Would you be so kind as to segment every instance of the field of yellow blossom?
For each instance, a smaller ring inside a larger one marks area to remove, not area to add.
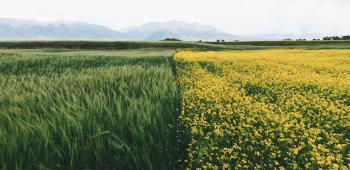
[[[186,146],[186,155],[182,161],[184,168],[199,169],[245,169],[249,168],[268,169],[349,169],[350,163],[350,50],[311,50],[289,49],[276,49],[274,50],[255,50],[203,52],[183,51],[178,51],[175,56],[177,78],[181,94],[179,122],[180,122],[179,133],[183,138],[181,142]]]

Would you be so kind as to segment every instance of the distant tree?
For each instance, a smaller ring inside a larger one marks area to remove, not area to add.
[[[323,40],[332,40],[332,38],[330,37],[323,37]]]
[[[221,40],[221,42],[225,42],[225,40]]]
[[[220,42],[219,38],[218,40],[217,38],[217,42]]]
[[[323,37],[323,40],[350,40],[350,35],[347,35],[343,36],[339,37],[341,36],[331,36]]]
[[[341,40],[341,37],[337,36],[333,36],[333,38],[331,39],[336,40]]]
[[[166,38],[162,41],[182,41],[180,39],[174,38]]]
[[[341,39],[344,40],[350,40],[350,35],[345,35],[347,36],[342,36]]]

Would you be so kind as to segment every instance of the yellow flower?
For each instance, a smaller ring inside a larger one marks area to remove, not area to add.
[[[345,147],[350,146],[346,133],[350,126],[350,107],[347,100],[350,95],[350,50],[323,50],[276,49],[272,50],[211,51],[207,52],[178,51],[174,57],[176,62],[177,79],[181,92],[181,101],[179,121],[185,128],[184,134],[189,134],[192,143],[188,145],[188,159],[186,165],[191,169],[198,167],[204,169],[217,169],[221,167],[225,169],[248,169],[254,167],[262,169],[301,169],[305,167],[308,169],[316,166],[322,169],[329,169],[347,167],[349,156],[343,156]]]

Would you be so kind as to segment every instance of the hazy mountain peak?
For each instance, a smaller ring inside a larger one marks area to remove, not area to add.
[[[121,32],[116,31],[110,28],[104,26],[80,22],[54,21],[41,21],[21,19],[0,18],[0,40],[161,40],[167,38],[177,38],[183,40],[195,40],[214,41],[218,39],[231,40],[241,39],[243,38],[222,32],[211,26],[194,23],[189,23],[174,20],[165,22],[150,22],[140,26],[132,27],[120,30]]]
[[[0,18],[0,40],[117,40],[124,39],[127,37],[121,33],[107,27],[98,25],[79,22],[55,21],[41,21],[21,19]]]
[[[173,21],[161,22],[151,22],[144,24],[140,26],[133,27],[129,27],[119,31],[123,32],[136,39],[141,38],[139,39],[152,40],[158,40],[166,38],[176,38],[184,40],[213,40],[222,39],[231,40],[242,39],[240,37],[225,33],[221,32],[214,27],[206,25],[202,25],[195,23],[188,23],[181,21],[171,20]]]
[[[188,23],[181,21],[171,20],[173,21],[161,22],[151,22],[144,24],[140,26],[132,27],[130,27],[120,30],[121,32],[140,31],[144,31],[142,32],[148,31],[167,30],[171,30],[173,31],[181,29],[186,30],[196,31],[200,32],[213,31],[218,31],[217,29],[211,26],[204,25],[200,25],[196,23]]]

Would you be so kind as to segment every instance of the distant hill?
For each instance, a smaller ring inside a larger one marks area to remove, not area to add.
[[[124,34],[116,31],[107,27],[98,25],[79,22],[66,22],[62,21],[48,22],[41,22],[33,20],[13,19],[8,19],[0,18],[0,40],[101,40],[124,39],[128,38]]]
[[[153,22],[147,23],[143,25],[135,27],[128,27],[119,31],[124,33],[133,39],[146,40],[159,40],[167,38],[175,38],[183,40],[193,40],[216,41],[217,39],[232,40],[242,40],[243,38],[241,37],[221,32],[215,28],[211,26],[201,25],[194,23],[188,23],[177,21],[171,21],[167,22]]]
[[[80,22],[68,22],[62,21],[44,22],[32,20],[16,19],[0,18],[0,40],[162,40],[166,38],[174,38],[182,40],[186,40],[195,41],[199,40],[208,41],[216,41],[217,39],[229,41],[236,40],[245,40],[241,37],[222,32],[211,26],[200,25],[195,23],[187,23],[178,21],[160,22],[152,22],[136,27],[131,27],[117,31],[105,26],[98,25]]]

